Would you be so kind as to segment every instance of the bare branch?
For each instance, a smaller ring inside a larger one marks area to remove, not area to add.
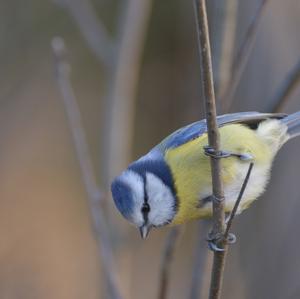
[[[112,251],[103,212],[100,205],[100,201],[103,196],[97,185],[95,176],[89,152],[84,130],[82,124],[80,112],[70,80],[70,65],[66,58],[66,50],[64,41],[61,37],[57,37],[52,40],[52,47],[55,55],[57,74],[57,79],[62,96],[65,110],[72,135],[77,157],[79,162],[83,180],[87,194],[88,202],[93,222],[93,227],[102,258],[103,267],[103,271],[107,281],[110,298],[117,299],[122,299],[120,293],[115,275],[113,261]]]
[[[237,211],[242,198],[247,185],[253,168],[254,163],[252,161],[249,165],[249,167],[246,176],[244,180],[240,191],[237,199],[234,206],[233,210],[232,210],[227,223],[226,229],[224,235],[224,239],[227,239],[229,234],[230,229],[232,225],[232,223]]]
[[[114,44],[111,39],[105,27],[100,20],[96,15],[93,9],[92,4],[89,0],[52,0],[60,5],[65,8],[75,21],[78,26],[81,33],[88,45],[91,50],[100,62],[108,68],[112,68],[113,64],[113,59],[115,48]]]
[[[217,17],[215,18],[218,25],[215,31],[211,33],[212,39],[214,34],[215,35],[220,37],[214,43],[215,37],[212,42],[215,47],[213,58],[214,58],[214,65],[218,65],[214,70],[215,80],[215,84],[217,92],[217,99],[219,99],[219,95],[223,93],[230,79],[233,61],[237,20],[238,0],[229,0],[225,1],[215,2],[214,10],[217,10]]]
[[[236,90],[241,80],[244,71],[248,61],[253,48],[256,37],[261,19],[262,19],[263,13],[265,7],[269,0],[262,0],[247,30],[243,41],[235,59],[233,64],[231,76],[226,86],[220,94],[220,99],[223,104],[223,109],[226,113],[230,110]]]
[[[109,158],[102,163],[110,181],[120,170],[125,168],[131,158],[134,128],[135,104],[136,94],[142,55],[143,51],[145,38],[152,6],[152,0],[129,0],[124,12],[124,16],[121,16],[121,20],[118,37],[118,48],[115,59],[116,63],[110,82],[105,114],[104,125],[104,137],[107,139],[103,141],[105,147],[104,152],[104,156]]]
[[[194,0],[195,5],[197,25],[199,45],[200,55],[200,67],[202,82],[203,94],[205,103],[209,145],[216,155],[211,157],[211,164],[213,200],[213,228],[212,233],[215,235],[223,236],[225,229],[224,197],[223,184],[221,177],[221,160],[216,156],[220,156],[220,140],[216,116],[216,111],[214,89],[211,56],[211,52],[209,38],[206,5],[205,0]],[[209,298],[214,299],[220,298],[221,290],[224,269],[226,246],[222,252],[214,252],[214,260]],[[226,243],[222,239],[218,245],[223,248]]]
[[[153,0],[129,0],[122,4],[122,13],[119,19],[119,26],[116,41],[111,40],[104,26],[94,12],[90,0],[52,0],[63,6],[70,14],[77,24],[88,45],[97,58],[109,69],[108,76],[108,95],[107,95],[103,118],[103,123],[104,139],[102,143],[104,145],[103,154],[105,158],[102,162],[102,172],[107,174],[108,179],[105,185],[113,178],[115,174],[125,167],[130,159],[132,142],[135,110],[135,99],[143,47]]]
[[[162,258],[160,274],[160,280],[159,293],[158,298],[161,299],[166,299],[167,297],[167,292],[169,284],[170,278],[170,270],[174,255],[175,251],[176,243],[180,234],[180,227],[176,226],[177,227],[172,228],[168,234],[165,241],[165,245]]]
[[[287,75],[283,82],[279,88],[276,92],[273,100],[271,100],[271,103],[274,103],[273,109],[270,111],[277,112],[281,112],[284,107],[292,94],[300,82],[300,59],[297,64],[295,66]]]
[[[189,298],[192,299],[204,298],[208,297],[209,282],[209,278],[208,278],[212,261],[212,256],[207,249],[207,245],[204,241],[206,235],[209,229],[210,221],[206,220],[198,221],[197,233],[197,237],[195,249],[192,274],[191,284]]]
[[[211,43],[215,46],[213,50],[215,87],[219,96],[227,85],[230,78],[233,60],[237,20],[238,0],[228,0],[226,1],[214,1],[209,5],[213,5],[213,9],[215,17],[213,18],[212,31],[210,35],[212,39]],[[206,249],[206,245],[203,241],[205,235],[206,236],[208,231],[209,221],[200,221],[196,231],[197,240],[194,259],[192,269],[192,275],[189,298],[192,299],[204,298],[208,297],[209,285],[209,277],[211,270],[212,260],[212,256]]]

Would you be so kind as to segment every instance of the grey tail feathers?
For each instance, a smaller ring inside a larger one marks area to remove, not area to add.
[[[287,125],[288,129],[287,133],[289,134],[290,138],[290,139],[295,137],[300,136],[300,111],[298,111],[283,118],[283,119],[280,120]]]

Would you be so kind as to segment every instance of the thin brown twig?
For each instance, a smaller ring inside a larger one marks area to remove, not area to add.
[[[107,190],[113,177],[121,170],[125,168],[131,158],[132,150],[132,144],[134,129],[135,107],[136,94],[142,55],[146,33],[151,13],[152,4],[153,0],[129,0],[120,2],[120,14],[117,19],[117,31],[116,38],[111,39],[104,26],[93,10],[90,0],[53,0],[62,3],[74,19],[89,47],[99,61],[103,63],[106,67],[106,94],[104,97],[104,103],[103,114],[101,119],[102,137],[101,173],[103,173],[103,185]],[[130,275],[123,278],[123,285],[129,285]],[[108,213],[110,213],[111,204],[108,207]]]
[[[106,101],[106,106],[104,118],[104,156],[108,158],[102,163],[104,171],[108,174],[109,181],[118,173],[126,167],[131,157],[133,140],[135,112],[135,102],[141,62],[145,39],[151,12],[153,0],[129,0],[120,18],[120,26],[117,39],[118,48],[115,57],[115,66],[112,73],[112,77],[109,80],[108,93]]]
[[[159,289],[158,299],[163,299],[167,298],[167,292],[170,280],[170,274],[171,266],[174,256],[177,241],[180,234],[180,227],[175,226],[177,227],[172,228],[168,234],[166,238],[164,248],[161,265],[159,284],[160,282]]]
[[[52,0],[61,6],[68,11],[76,23],[83,37],[91,50],[100,62],[108,68],[112,68],[114,60],[113,58],[115,49],[115,45],[108,33],[104,25],[95,13],[92,4],[89,0]]]
[[[210,221],[206,220],[198,221],[196,245],[194,250],[194,254],[192,276],[189,297],[189,299],[205,298],[208,296],[209,282],[209,271],[212,261],[212,256],[207,249],[207,245],[204,241],[206,235],[209,229]]]
[[[233,52],[235,40],[238,10],[238,0],[229,0],[225,1],[211,2],[216,17],[213,18],[212,30],[211,34],[213,47],[214,69],[215,86],[217,95],[225,88],[230,77],[233,60]],[[210,267],[212,263],[212,255],[209,255],[203,242],[203,235],[207,235],[208,227],[208,221],[201,221],[197,228],[197,242],[195,251],[196,253],[193,261],[191,282],[189,298],[192,299],[204,298],[208,297]]]
[[[92,7],[90,0],[52,0],[65,8],[74,19],[89,47],[95,55],[109,70],[107,79],[108,85],[108,90],[103,118],[103,156],[106,158],[101,162],[102,172],[107,174],[107,180],[104,185],[107,186],[116,173],[117,173],[127,165],[130,159],[133,134],[135,107],[135,102],[138,78],[140,68],[142,53],[145,37],[153,0],[129,0],[121,4],[121,12],[118,22],[118,30],[116,39],[112,41],[104,25],[96,15]]]
[[[228,237],[230,229],[232,225],[232,223],[237,211],[247,185],[252,171],[254,163],[252,162],[251,162],[248,169],[240,191],[237,199],[234,206],[233,210],[232,210],[227,223],[226,229],[224,235],[224,236],[225,241]]]
[[[216,67],[214,68],[215,84],[216,89],[217,99],[227,85],[230,78],[232,67],[233,61],[233,57],[235,42],[237,19],[238,4],[238,0],[226,0],[228,1],[223,1],[211,2],[215,3],[213,9],[217,11],[216,21],[215,30],[211,32],[213,48],[214,48],[213,53],[214,64]],[[213,39],[213,34],[217,36]]]
[[[276,92],[274,98],[270,101],[273,105],[273,109],[271,110],[275,113],[277,112],[281,112],[284,107],[292,94],[300,82],[300,59],[297,64],[293,67],[293,69],[289,72],[279,88]]]
[[[200,58],[200,67],[202,82],[203,94],[205,103],[209,145],[217,155],[220,153],[220,140],[216,116],[216,111],[214,89],[212,69],[211,52],[209,38],[206,5],[205,0],[194,0],[195,6],[198,35]],[[213,228],[212,233],[216,236],[223,236],[225,229],[224,195],[222,178],[221,177],[221,160],[212,156],[211,160],[212,186],[213,196],[215,200],[213,200]],[[214,251],[214,258],[209,299],[215,299],[220,298],[224,269],[226,248],[221,252]],[[221,249],[224,247],[225,242],[221,241],[218,245]]]
[[[52,39],[52,46],[55,57],[57,73],[57,79],[62,96],[65,110],[72,135],[77,157],[79,162],[82,176],[87,195],[92,221],[93,227],[100,251],[102,257],[103,271],[106,278],[108,290],[111,299],[121,299],[122,297],[116,279],[113,261],[112,250],[102,209],[100,205],[100,202],[103,196],[96,182],[95,174],[92,165],[84,130],[82,124],[80,111],[77,102],[70,80],[70,65],[66,58],[66,50],[64,40],[60,36]]]
[[[269,0],[262,0],[248,28],[240,48],[234,61],[232,68],[231,76],[223,90],[224,91],[220,91],[220,100],[223,105],[224,112],[228,112],[230,110],[236,90],[241,80],[244,71],[248,61],[253,48],[256,37],[261,19],[262,19],[263,13],[265,7]]]

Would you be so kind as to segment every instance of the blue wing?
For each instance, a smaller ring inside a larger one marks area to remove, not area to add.
[[[206,119],[190,124],[176,131],[167,137],[159,144],[152,151],[157,151],[164,152],[170,148],[175,148],[203,135],[203,134],[207,132]],[[217,117],[218,128],[227,124],[238,123],[252,125],[256,125],[260,122],[269,118],[275,118],[280,119],[286,116],[286,114],[277,113],[275,114],[270,113],[248,112],[239,112],[241,113],[226,114]]]

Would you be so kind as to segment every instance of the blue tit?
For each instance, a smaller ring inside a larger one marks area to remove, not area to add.
[[[208,143],[206,120],[202,120],[181,128],[170,135],[141,158],[129,165],[127,169],[114,179],[111,186],[112,195],[117,208],[124,217],[140,229],[142,238],[146,238],[150,229],[167,225],[176,225],[195,219],[208,218],[212,216],[212,185],[210,159],[205,153],[203,149]],[[245,112],[223,115],[217,117],[220,135],[220,142],[222,151],[233,154],[227,158],[221,159],[221,176],[224,184],[225,204],[225,212],[230,213],[238,196],[251,160],[254,165],[248,184],[239,207],[238,213],[249,207],[250,204],[262,194],[269,180],[272,163],[277,152],[287,140],[300,135],[300,111],[290,115],[250,112]]]

